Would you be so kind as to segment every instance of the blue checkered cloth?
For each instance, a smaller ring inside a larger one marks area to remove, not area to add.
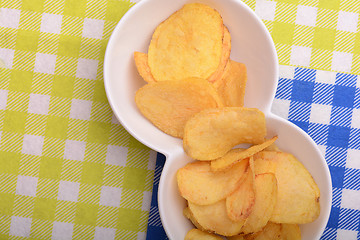
[[[276,94],[272,108],[272,112],[292,122],[301,128],[312,137],[324,155],[330,170],[332,179],[333,195],[332,207],[329,220],[321,239],[360,240],[360,111],[360,76],[355,75],[286,66],[280,66],[280,76]],[[147,239],[168,239],[162,227],[157,205],[157,193],[159,180],[165,160],[164,155],[158,154],[155,173],[154,187],[147,232]]]

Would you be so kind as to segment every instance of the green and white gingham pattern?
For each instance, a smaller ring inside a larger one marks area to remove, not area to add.
[[[155,153],[138,142],[127,133],[117,121],[108,105],[103,83],[103,62],[105,49],[112,30],[123,15],[134,3],[116,0],[2,0],[0,4],[0,56],[1,60],[0,106],[0,239],[141,239],[145,238],[154,172]]]
[[[0,239],[144,239],[149,212],[155,161],[155,153],[138,142],[126,132],[116,120],[107,102],[103,84],[103,62],[105,49],[110,35],[117,23],[126,11],[135,4],[127,0],[0,0]],[[360,4],[354,0],[244,0],[263,20],[273,37],[281,65],[290,65],[355,74],[360,75],[360,39],[359,22]]]

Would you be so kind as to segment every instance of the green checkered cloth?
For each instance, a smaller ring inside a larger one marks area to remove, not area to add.
[[[129,135],[115,118],[107,102],[103,82],[103,62],[105,49],[111,33],[122,15],[135,4],[124,0],[0,0],[0,239],[144,239],[149,213],[156,154]],[[360,40],[359,23],[360,3],[348,0],[244,0],[264,22],[272,34],[279,57],[280,64],[307,67],[315,69],[360,74]]]

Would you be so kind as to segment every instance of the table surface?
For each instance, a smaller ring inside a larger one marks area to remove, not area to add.
[[[115,118],[108,104],[103,84],[103,62],[106,45],[115,26],[121,18],[136,2],[121,0],[1,0],[0,6],[0,239],[166,239],[157,210],[157,185],[165,158],[141,144],[128,134]],[[332,211],[322,239],[360,239],[360,76],[360,3],[348,0],[244,0],[266,24],[272,36],[279,56],[280,74],[277,92],[272,108],[273,112],[299,126],[313,138],[327,161],[332,178],[333,190]]]

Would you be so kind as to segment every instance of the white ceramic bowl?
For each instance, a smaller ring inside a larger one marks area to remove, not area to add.
[[[127,12],[116,27],[109,41],[105,55],[104,72],[105,88],[109,102],[116,116],[127,131],[142,143],[166,156],[166,162],[161,176],[158,197],[161,220],[169,239],[183,239],[187,231],[194,226],[181,214],[186,202],[179,196],[175,175],[177,170],[192,160],[184,153],[181,140],[170,136],[162,132],[151,124],[138,110],[134,101],[135,92],[145,83],[138,74],[134,63],[133,56],[134,51],[146,52],[153,32],[157,25],[185,4],[194,1],[180,0],[142,0]],[[229,29],[232,39],[231,59],[245,63],[248,71],[248,80],[246,88],[245,106],[258,108],[264,112],[266,116],[269,136],[278,135],[277,145],[283,150],[294,154],[305,166],[310,172],[319,186],[321,193],[320,203],[321,207],[321,214],[315,222],[301,226],[302,236],[305,240],[319,239],[327,223],[331,205],[331,181],[329,171],[325,161],[313,140],[303,131],[291,123],[274,115],[270,111],[272,101],[275,95],[278,77],[278,60],[272,39],[265,26],[252,10],[242,2],[238,0],[199,0],[198,2],[204,3],[218,10],[222,16],[225,24]]]

